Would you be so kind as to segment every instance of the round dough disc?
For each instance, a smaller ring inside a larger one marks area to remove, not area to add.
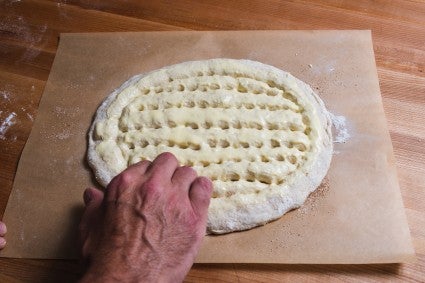
[[[100,184],[106,186],[112,178],[130,165],[145,159],[152,160],[161,152],[172,152],[182,164],[193,166],[199,175],[207,176],[213,181],[214,189],[209,209],[208,233],[225,233],[253,228],[278,218],[288,211],[302,205],[310,193],[319,186],[329,167],[332,154],[331,120],[323,102],[308,85],[282,70],[255,61],[227,59],[212,59],[201,61],[192,61],[170,66],[131,78],[106,98],[98,109],[89,133],[88,160]]]

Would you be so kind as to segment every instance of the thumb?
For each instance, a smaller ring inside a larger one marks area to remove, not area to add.
[[[104,196],[103,192],[95,188],[89,188],[84,191],[84,196],[85,208],[79,227],[79,237],[81,248],[83,248],[83,245],[89,234],[89,229],[93,229],[94,224],[98,221]]]
[[[207,217],[208,208],[213,188],[212,183],[209,178],[203,177],[197,177],[192,183],[190,188],[189,195],[190,200],[193,208],[196,213],[203,218]]]

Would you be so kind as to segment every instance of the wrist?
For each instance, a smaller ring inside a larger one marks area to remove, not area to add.
[[[89,268],[79,282],[82,283],[111,282],[140,282],[145,280],[140,280],[140,277],[135,277],[131,272],[127,272],[118,266],[112,270],[107,268]]]
[[[80,283],[113,282],[171,282],[168,280],[163,280],[158,273],[157,268],[150,268],[146,266],[130,266],[121,262],[110,262],[106,263],[96,262],[96,264],[90,266],[86,272],[80,280]]]

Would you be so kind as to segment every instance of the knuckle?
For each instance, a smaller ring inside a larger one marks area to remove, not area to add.
[[[142,187],[143,191],[144,191],[148,194],[154,194],[158,193],[159,189],[159,182],[156,181],[152,179],[149,179],[144,183]]]
[[[123,194],[124,193],[132,189],[135,184],[136,180],[134,174],[129,173],[128,171],[124,171],[115,177],[113,179],[106,189],[107,199],[115,199],[120,198]]]
[[[134,181],[134,177],[133,174],[132,174],[127,171],[125,171],[123,172],[117,176],[118,178],[118,183],[117,181],[119,187],[126,187],[131,186]]]

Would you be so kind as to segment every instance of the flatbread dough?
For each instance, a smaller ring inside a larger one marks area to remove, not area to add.
[[[210,205],[207,228],[209,233],[224,233],[248,229],[264,224],[280,217],[288,211],[302,205],[310,193],[318,187],[326,174],[330,164],[332,153],[331,120],[323,102],[309,86],[288,73],[274,67],[250,60],[212,59],[201,61],[193,61],[170,66],[131,78],[106,98],[98,109],[89,133],[88,160],[100,184],[106,186],[112,178],[130,165],[145,159],[153,160],[157,155],[165,151],[172,152],[182,164],[190,165],[201,175],[207,176],[213,180],[214,190]]]

